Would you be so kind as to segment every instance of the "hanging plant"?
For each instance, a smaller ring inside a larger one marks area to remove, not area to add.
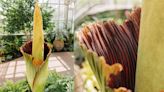
[[[138,8],[134,10],[133,9],[132,13],[127,14],[127,20],[121,25],[116,24],[114,21],[108,21],[96,23],[85,27],[79,33],[77,37],[79,38],[80,46],[84,54],[86,59],[89,63],[92,70],[95,76],[100,87],[100,91],[103,92],[113,92],[111,91],[118,92],[125,92],[134,91],[135,83],[135,79],[136,63],[137,55],[138,41],[140,22],[140,16],[141,10],[142,9]]]

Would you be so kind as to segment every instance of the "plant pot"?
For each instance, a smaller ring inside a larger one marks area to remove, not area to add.
[[[60,39],[55,39],[57,40],[54,40],[53,44],[54,48],[58,51],[61,51],[64,47],[64,41]]]

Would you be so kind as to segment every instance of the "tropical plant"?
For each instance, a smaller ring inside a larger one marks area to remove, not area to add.
[[[29,84],[32,91],[33,92],[44,92],[44,89],[45,85],[48,75],[48,59],[50,55],[51,51],[50,47],[45,43],[44,44],[44,39],[43,26],[42,17],[40,8],[38,4],[38,2],[36,2],[34,12],[34,16],[33,33],[33,37],[32,41],[26,42],[20,49],[24,57],[26,64],[26,72],[28,84]]]
[[[99,85],[100,89],[101,92],[129,92],[130,90],[134,91],[135,84],[135,80],[136,62],[137,58],[138,38],[139,34],[140,18],[141,9],[137,8],[133,12],[126,15],[128,15],[126,20],[123,25],[119,25],[117,24],[113,21],[109,21],[101,22],[84,27],[78,34],[77,36],[79,39],[79,43],[82,50],[84,54],[86,60],[88,61],[91,68],[94,74]]]

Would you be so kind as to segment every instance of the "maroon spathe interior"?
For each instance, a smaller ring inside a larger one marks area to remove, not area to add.
[[[106,21],[86,26],[84,29],[83,28],[79,37],[80,42],[88,48],[86,49],[88,49],[95,52],[100,56],[104,56],[105,60],[106,60],[107,64],[111,65],[116,63],[120,63],[123,67],[123,71],[119,74],[115,76],[116,75],[110,75],[111,80],[109,81],[108,86],[112,88],[114,88],[125,87],[129,89],[133,92],[135,87],[135,76],[136,68],[137,54],[138,44],[139,32],[140,24],[141,8],[135,8],[131,13],[127,14],[127,20],[121,25],[120,25],[113,21]]]
[[[28,54],[32,55],[32,41],[30,41],[26,43],[22,48],[23,51]],[[50,50],[50,49],[46,43],[44,43],[44,60],[45,60]]]

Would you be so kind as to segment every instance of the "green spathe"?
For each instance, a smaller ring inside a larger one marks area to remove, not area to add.
[[[138,58],[137,65],[136,84],[135,92],[162,92],[160,91],[164,90],[164,72],[163,74],[164,68],[164,49],[163,51],[164,45],[164,10],[163,12],[164,6],[164,1],[162,0],[143,0],[142,12],[140,37],[139,42]]]
[[[32,45],[31,47],[32,41],[30,41],[28,42],[21,47],[21,51],[23,55],[26,62],[26,73],[28,84],[29,84],[32,91],[33,92],[44,92],[44,88],[48,75],[48,59],[50,55],[51,51],[50,47],[48,47],[48,46],[45,42],[44,46],[45,48],[44,52],[46,52],[45,54],[46,56],[42,64],[37,67],[36,66],[35,64],[34,66],[33,60],[34,58],[31,53],[32,53],[31,48],[32,50]]]

